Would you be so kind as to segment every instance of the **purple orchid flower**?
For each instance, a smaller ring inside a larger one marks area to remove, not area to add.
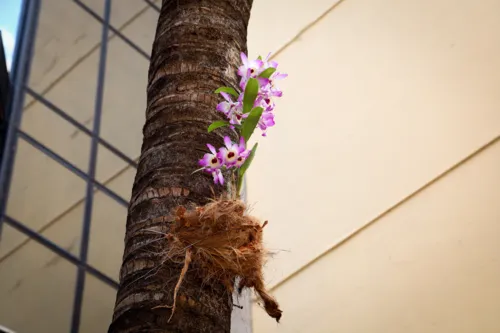
[[[281,97],[282,95],[282,91],[275,85],[276,81],[282,80],[288,76],[288,74],[274,72],[269,79],[263,78],[258,78],[260,89],[262,94],[269,96],[277,97]]]
[[[255,60],[249,60],[246,54],[240,53],[242,64],[238,69],[238,74],[241,78],[240,86],[243,91],[235,102],[228,93],[220,92],[225,100],[218,104],[216,109],[224,114],[228,119],[230,124],[233,129],[239,125],[245,126],[244,120],[249,114],[243,114],[243,100],[246,84],[250,78],[256,78],[259,83],[259,88],[253,107],[262,107],[263,111],[257,125],[262,131],[262,136],[266,136],[267,129],[275,125],[274,114],[275,105],[274,98],[278,98],[282,96],[282,91],[277,87],[276,82],[287,77],[287,74],[281,73],[274,71],[269,78],[260,77],[261,73],[270,68],[277,69],[278,65],[277,61],[271,60],[271,53],[269,53],[265,59],[259,58]],[[244,138],[240,137],[239,143],[232,142],[229,136],[224,136],[224,146],[217,151],[212,145],[206,144],[211,153],[206,153],[199,163],[203,168],[200,169],[212,174],[215,184],[224,184],[224,178],[222,174],[222,169],[240,168],[252,152],[246,148],[246,144]]]
[[[212,145],[208,144],[207,145],[211,153],[206,153],[203,158],[199,160],[199,164],[203,167],[205,171],[211,173],[213,177],[215,184],[219,184],[224,185],[224,179],[221,170],[222,165],[223,167],[223,160],[220,155]]]
[[[264,94],[259,94],[254,104],[254,107],[262,107],[264,112],[269,112],[273,111],[275,107],[275,104],[271,97]]]
[[[225,100],[217,105],[216,109],[221,112],[222,112],[226,115],[235,111],[242,108],[241,104],[239,100],[236,102],[232,101],[231,96],[227,93],[223,92],[219,93],[222,95]]]
[[[275,70],[278,66],[278,64],[277,62],[273,60],[269,60],[271,56],[271,51],[263,61],[263,66],[265,69],[270,68],[275,68]]]
[[[263,131],[262,136],[267,136],[266,131],[268,127],[271,127],[275,125],[274,116],[275,115],[271,112],[264,112],[259,120],[258,124],[259,128]]]
[[[249,60],[246,54],[242,52],[240,55],[243,64],[238,69],[238,75],[242,77],[242,80],[246,81],[250,78],[254,78],[258,76],[262,71],[264,63],[263,61],[259,59],[253,60]]]
[[[246,148],[245,142],[243,137],[240,137],[240,141],[238,145],[238,143],[233,143],[229,137],[225,135],[224,139],[225,147],[219,148],[219,153],[222,157],[224,165],[228,168],[235,166],[237,167],[241,166],[250,153]]]
[[[216,109],[219,111],[224,113],[229,120],[230,124],[235,125],[241,125],[241,121],[247,117],[248,117],[248,114],[242,114],[243,106],[242,102],[243,98],[243,93],[241,94],[236,102],[232,101],[230,95],[222,91],[221,94],[225,100],[217,105]]]
[[[224,183],[224,179],[222,173],[220,169],[217,169],[212,172],[213,179],[215,184],[218,184],[223,185]]]
[[[251,151],[247,149],[246,154],[240,154],[240,155],[234,165],[235,168],[240,168],[244,163],[250,154]]]
[[[282,92],[275,84],[275,80],[280,80],[287,77],[287,74],[283,74],[274,72],[269,79],[265,78],[258,78],[260,88],[259,91],[259,95],[256,101],[257,106],[261,106],[264,110],[270,112],[274,110],[275,106],[273,99],[275,97],[282,97]]]

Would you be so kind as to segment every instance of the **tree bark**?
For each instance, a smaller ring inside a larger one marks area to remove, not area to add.
[[[167,241],[163,234],[168,233],[174,208],[178,206],[203,205],[212,198],[220,196],[223,187],[214,186],[210,175],[202,172],[191,174],[198,167],[197,162],[206,150],[206,143],[222,146],[224,135],[232,135],[231,131],[227,128],[207,134],[208,124],[223,117],[215,108],[219,98],[213,91],[221,86],[239,87],[236,72],[240,52],[246,52],[247,27],[253,0],[163,0],[153,48],[148,80],[146,120],[143,130],[144,136],[140,160],[133,188],[128,213],[123,262],[120,274],[120,286],[117,296],[113,321],[109,329],[109,333],[158,332],[194,332],[199,333],[230,332],[230,319],[233,306],[231,296],[226,287],[214,280],[206,282],[193,262],[183,281],[177,299],[177,307],[170,322],[170,308],[152,309],[157,306],[173,305],[173,294],[183,263],[170,261],[162,251]]]

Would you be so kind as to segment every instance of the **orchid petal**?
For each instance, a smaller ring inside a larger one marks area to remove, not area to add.
[[[241,52],[240,55],[242,62],[246,67],[248,64],[248,59],[245,53],[243,52]]]
[[[273,80],[279,80],[284,79],[289,76],[287,75],[289,74],[282,73],[278,73],[273,76]]]
[[[217,171],[213,171],[212,174],[214,183],[217,184],[218,184],[218,182]]]
[[[232,100],[229,94],[225,92],[220,92],[220,93],[224,98],[227,102],[232,102]]]
[[[246,68],[243,66],[242,66],[238,68],[237,73],[238,75],[243,77],[246,73]]]
[[[227,113],[229,111],[230,107],[229,103],[225,102],[222,102],[217,105],[216,110],[221,111],[219,112]]]
[[[264,87],[268,85],[270,81],[269,79],[261,77],[258,77],[257,79],[259,83],[260,88],[261,87]]]
[[[273,96],[277,97],[281,97],[283,93],[281,92],[283,91],[278,90],[274,90],[270,92],[270,95]]]
[[[208,149],[212,152],[212,154],[216,155],[217,153],[216,149],[211,144],[207,144]]]
[[[222,186],[224,183],[224,179],[221,171],[219,170],[217,170],[217,174],[219,181],[219,182]]]
[[[224,139],[224,144],[226,145],[227,149],[231,149],[232,143],[232,142],[229,136],[225,136]]]
[[[221,164],[225,164],[226,163],[225,158],[227,151],[227,149],[225,148],[220,148],[219,151],[216,156],[217,156],[217,157],[221,162]]]
[[[237,102],[240,103],[242,103],[244,95],[244,91],[243,93],[242,91],[238,98]]]

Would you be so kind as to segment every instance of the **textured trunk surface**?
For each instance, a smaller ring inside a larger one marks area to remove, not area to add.
[[[212,92],[220,86],[231,86],[237,88],[236,68],[241,50],[246,53],[246,35],[252,0],[164,0],[162,6],[153,47],[148,81],[146,121],[143,131],[144,137],[140,161],[133,188],[127,223],[124,254],[114,316],[108,332],[197,332],[229,332],[232,307],[231,296],[223,285],[213,281],[207,283],[196,268],[196,263],[192,263],[179,291],[176,311],[169,323],[170,308],[152,309],[157,306],[167,306],[173,304],[173,293],[183,263],[166,260],[166,254],[162,253],[166,240],[161,234],[168,232],[173,209],[179,205],[202,205],[221,193],[222,188],[214,186],[210,175],[203,173],[191,174],[198,167],[197,162],[206,150],[205,144],[223,145],[222,136],[230,134],[228,128],[207,134],[207,127],[214,120],[223,119],[215,109],[219,97]]]

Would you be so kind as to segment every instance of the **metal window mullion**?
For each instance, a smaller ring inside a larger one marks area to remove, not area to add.
[[[39,233],[29,228],[21,222],[7,215],[5,217],[5,222],[15,229],[29,237],[45,247],[46,247],[58,255],[59,255],[75,265],[80,266],[84,269],[90,274],[94,276],[101,281],[106,284],[115,289],[118,289],[119,283],[114,280],[110,277],[101,272],[92,266],[86,263],[81,262],[78,257],[77,257],[43,236]]]
[[[144,0],[148,5],[159,13],[160,13],[161,10],[160,7],[157,6],[153,1],[149,0]]]
[[[40,151],[57,162],[70,171],[81,178],[87,181],[91,181],[97,189],[101,191],[116,201],[124,207],[128,207],[128,201],[123,198],[113,191],[108,188],[104,185],[99,182],[94,178],[89,177],[89,175],[62,157],[26,133],[21,130],[18,130],[19,136],[21,138]]]
[[[73,125],[86,134],[92,136],[92,131],[72,117],[66,112],[55,105],[45,98],[28,87],[25,87],[26,91],[34,98],[59,116]],[[133,167],[137,169],[137,162],[136,162],[110,143],[98,136],[99,143],[123,160]]]
[[[7,131],[3,149],[4,151],[0,167],[0,237],[3,219],[5,215],[10,187],[18,138],[17,132],[22,116],[22,111],[24,100],[24,86],[29,77],[34,48],[34,41],[38,25],[38,20],[40,9],[40,0],[24,0],[22,4],[23,8],[20,23],[20,32],[17,37],[15,56],[12,73],[12,98],[9,102],[8,109],[9,110]]]
[[[149,61],[150,57],[148,53],[140,48],[140,47],[123,34],[117,29],[111,25],[109,25],[109,30],[110,30],[127,44],[136,51]],[[89,7],[85,4],[79,0],[72,0],[77,4],[85,11],[101,23],[104,24],[104,20],[95,12]]]
[[[111,0],[105,0],[104,9],[104,21],[102,27],[101,45],[98,72],[94,118],[92,133],[90,155],[86,193],[83,222],[80,250],[80,259],[83,263],[87,263],[92,213],[94,194],[94,183],[90,180],[95,178],[97,163],[97,156],[99,143],[98,139],[100,132],[101,121],[104,92],[104,83],[106,67],[108,43],[108,34],[110,26],[111,8]],[[71,328],[71,333],[78,333],[80,325],[81,313],[85,283],[86,272],[83,268],[79,267],[77,273]]]

